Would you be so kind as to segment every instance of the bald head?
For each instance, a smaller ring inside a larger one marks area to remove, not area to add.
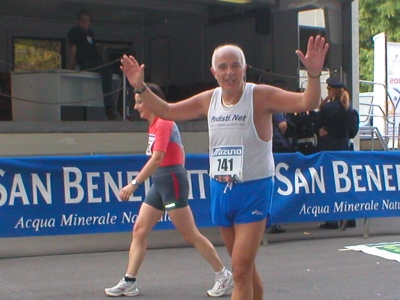
[[[227,44],[225,45],[219,46],[215,49],[213,54],[212,57],[212,67],[215,71],[216,67],[216,62],[219,56],[226,53],[234,54],[237,57],[243,68],[245,68],[246,64],[246,62],[244,54],[242,50],[239,46],[232,44]]]

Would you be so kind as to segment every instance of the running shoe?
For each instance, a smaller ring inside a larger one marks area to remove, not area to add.
[[[211,297],[220,297],[224,295],[227,290],[233,288],[233,277],[231,272],[227,270],[227,276],[216,276],[215,281],[213,288],[207,291],[207,295]]]
[[[109,296],[115,297],[124,296],[136,296],[139,294],[139,290],[137,286],[137,281],[131,282],[125,280],[125,278],[122,278],[119,282],[118,284],[113,287],[105,289],[105,293]]]

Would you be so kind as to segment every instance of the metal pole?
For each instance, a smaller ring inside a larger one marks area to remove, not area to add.
[[[126,86],[126,77],[124,73],[123,75],[123,121],[126,121],[127,120],[126,105],[126,91],[127,93]]]

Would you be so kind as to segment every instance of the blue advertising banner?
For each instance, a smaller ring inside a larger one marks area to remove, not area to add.
[[[125,156],[103,156],[57,157],[8,158],[0,158],[0,237],[43,236],[54,235],[97,233],[130,231],[137,218],[140,205],[151,184],[149,180],[143,183],[127,202],[120,201],[118,196],[119,190],[135,177],[148,159],[146,155],[129,155]],[[195,214],[197,225],[201,227],[211,226],[209,194],[208,155],[187,155],[186,165],[191,188],[189,192],[190,205]],[[170,229],[174,228],[167,214],[164,214],[154,229]]]
[[[126,155],[120,156],[39,157],[17,158],[0,158],[0,237],[42,236],[53,235],[99,233],[130,231],[136,220],[141,203],[150,187],[151,181],[144,182],[128,202],[121,202],[118,196],[119,190],[136,176],[147,160],[146,155]],[[380,217],[400,216],[400,151],[387,151],[359,152],[325,152],[307,156],[296,154],[275,154],[276,171],[275,190],[271,218],[273,223],[303,222]],[[209,209],[210,204],[208,168],[208,155],[187,155],[186,162],[190,184],[189,202],[199,228],[212,226]],[[156,225],[155,229],[174,229],[166,213]]]
[[[379,217],[392,217],[400,215],[400,151],[377,151],[373,152],[363,151],[348,152],[343,150],[334,152],[324,152],[306,156],[298,153],[275,155],[276,171],[275,192],[272,210],[272,222],[276,223],[293,222],[307,222]]]

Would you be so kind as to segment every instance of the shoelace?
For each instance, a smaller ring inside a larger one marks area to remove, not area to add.
[[[232,190],[233,184],[232,182],[227,182],[227,184],[226,185],[223,193],[227,193],[226,192],[228,188],[231,190]]]

